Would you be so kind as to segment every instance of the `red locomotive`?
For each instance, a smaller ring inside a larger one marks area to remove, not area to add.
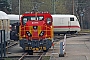
[[[19,37],[20,45],[24,50],[28,50],[32,55],[33,53],[33,51],[36,50],[41,50],[46,51],[52,46],[53,32],[53,27],[52,22],[53,22],[51,14],[47,12],[29,12],[31,13],[26,13],[22,15],[20,22],[19,33]]]

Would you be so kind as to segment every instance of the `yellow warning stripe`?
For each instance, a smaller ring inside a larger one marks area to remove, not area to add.
[[[30,28],[29,32],[32,34],[32,31],[33,27],[31,25]]]
[[[41,26],[38,26],[38,36],[40,34],[41,30]]]
[[[21,26],[19,26],[19,40],[23,39],[21,37]]]
[[[21,28],[21,25],[19,28],[19,37],[20,41],[22,38],[21,33],[21,29],[24,28],[24,33],[24,35],[26,30],[27,32],[28,30],[25,29],[25,27],[29,27],[29,28],[29,32],[32,34],[33,26],[25,26]],[[53,37],[53,26],[49,27],[47,25],[45,26],[46,28],[47,29],[42,31],[46,31],[46,35],[47,37],[47,32],[48,31],[52,32],[51,33],[51,35],[48,35],[49,36],[50,36],[52,37],[48,39],[54,38]],[[38,26],[38,36],[40,33],[42,28],[40,27],[42,26]],[[49,28],[50,30],[46,30]],[[25,36],[25,37],[26,37],[27,36]]]
[[[25,50],[31,50],[35,51],[42,50],[46,50],[46,47],[42,47],[36,48],[29,47],[25,47]]]

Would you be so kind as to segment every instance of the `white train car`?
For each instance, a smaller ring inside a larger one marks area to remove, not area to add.
[[[52,15],[53,19],[54,31],[55,34],[67,34],[65,33],[69,34],[72,34],[80,31],[80,27],[79,22],[76,16],[72,15],[66,15],[54,14],[56,15]],[[19,22],[19,15],[9,14],[8,15],[8,16],[10,20],[10,24],[16,23]],[[21,16],[21,15],[20,14],[20,16]]]
[[[0,30],[5,30],[5,41],[10,40],[10,30],[9,30],[10,21],[7,14],[4,12],[3,11],[0,11]],[[1,39],[1,32],[0,32],[0,39]],[[3,33],[2,39],[4,37],[4,33]],[[0,40],[1,41],[1,40]],[[0,43],[1,43],[1,42]]]
[[[55,34],[67,34],[65,33],[69,34],[72,34],[80,31],[80,27],[78,19],[77,20],[76,16],[72,15],[61,15],[57,14],[59,15],[52,15],[53,19],[54,31]]]
[[[15,24],[13,23],[19,22],[19,15],[12,14],[8,14],[8,16],[10,20],[10,24]],[[20,16],[21,16],[21,15],[20,14]]]

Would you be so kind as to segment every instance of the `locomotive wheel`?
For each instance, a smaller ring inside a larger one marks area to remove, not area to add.
[[[49,50],[47,49],[45,50],[43,50],[43,52],[47,52]]]
[[[59,57],[64,57],[64,54],[59,54]]]
[[[43,50],[43,52],[47,52],[49,50]]]
[[[33,55],[33,50],[29,50],[27,51],[29,55]]]
[[[25,51],[23,52],[27,52],[29,55],[33,55],[33,50],[27,50],[23,49]]]

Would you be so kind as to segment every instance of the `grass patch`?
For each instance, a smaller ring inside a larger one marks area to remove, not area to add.
[[[43,55],[42,60],[49,60],[50,58],[50,56],[44,56]]]
[[[10,58],[6,58],[3,60],[12,60]]]
[[[90,33],[90,29],[83,29],[79,32],[82,33]]]

